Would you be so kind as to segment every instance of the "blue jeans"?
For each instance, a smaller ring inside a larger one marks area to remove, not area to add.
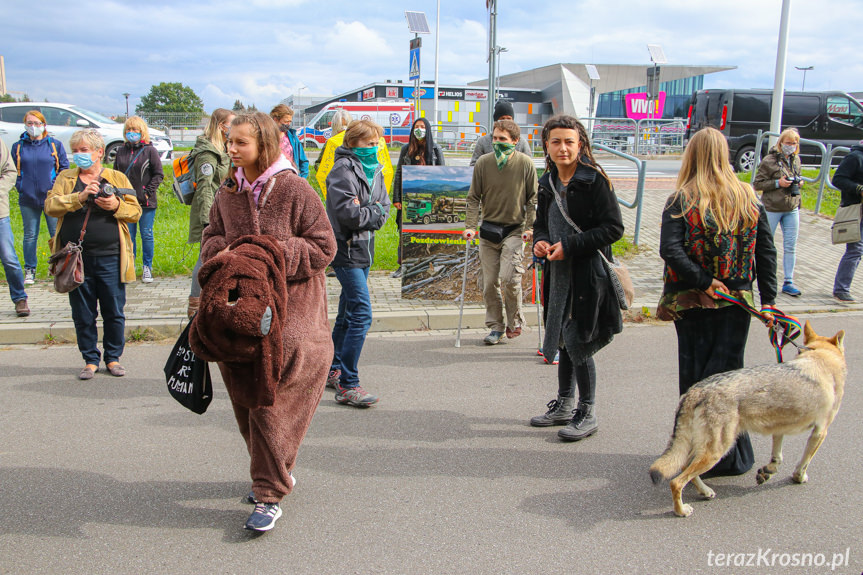
[[[372,310],[367,281],[369,268],[357,268],[333,267],[342,289],[339,300],[338,314],[333,328],[332,337],[334,345],[334,355],[331,369],[341,369],[340,386],[347,388],[359,386],[358,363],[366,336],[372,322]]]
[[[142,213],[137,223],[127,223],[132,242],[133,254],[137,255],[136,244],[136,238],[138,226],[140,226],[140,233],[142,241],[142,256],[143,266],[152,268],[152,264],[154,253],[154,236],[153,231],[156,212],[156,208],[142,208]]]
[[[97,346],[98,342],[97,317],[100,312],[103,320],[103,343],[105,364],[118,361],[124,350],[125,338],[125,320],[124,309],[126,298],[125,287],[120,278],[120,256],[89,256],[85,254],[83,258],[85,282],[80,286],[68,294],[76,333],[78,347],[86,364],[99,365],[101,354]]]
[[[23,299],[27,300],[27,295],[25,291],[23,273],[14,246],[14,239],[12,231],[10,217],[0,218],[0,257],[5,273],[6,280],[8,284],[10,295],[13,303]]]
[[[36,208],[20,205],[23,227],[23,240],[22,244],[25,263],[24,268],[28,270],[35,270],[38,262],[36,252],[38,237],[40,229],[41,218],[44,215],[48,231],[50,237],[54,237],[57,223],[57,218],[52,217],[45,214],[42,208]]]
[[[846,243],[846,250],[840,261],[835,277],[833,291],[834,294],[850,294],[851,285],[857,267],[863,254],[863,241]],[[861,222],[861,230],[863,230],[863,222]]]
[[[795,209],[789,212],[766,212],[767,218],[771,229],[771,233],[775,235],[777,227],[781,224],[783,236],[783,261],[784,283],[787,284],[793,283],[793,274],[796,261],[796,245],[798,237],[799,227],[799,209]]]

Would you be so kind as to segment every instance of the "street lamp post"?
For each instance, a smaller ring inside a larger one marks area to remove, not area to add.
[[[123,93],[124,98],[125,96],[126,112],[126,117],[128,120],[129,114],[129,99],[130,93]]]
[[[495,96],[495,101],[499,100],[500,82],[500,53],[509,51],[506,47],[497,46],[495,51],[497,56],[496,60],[497,60],[496,64],[497,68],[496,73],[496,89],[498,93]]]
[[[803,71],[803,80],[802,87],[801,91],[805,91],[805,84],[806,72],[814,69],[814,66],[810,66],[804,67],[794,66],[798,70]]]

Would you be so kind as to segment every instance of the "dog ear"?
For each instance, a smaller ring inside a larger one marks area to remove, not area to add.
[[[818,336],[811,326],[809,320],[806,320],[804,327],[804,343],[807,344]]]
[[[844,353],[844,343],[845,331],[841,330],[830,339],[838,349]]]

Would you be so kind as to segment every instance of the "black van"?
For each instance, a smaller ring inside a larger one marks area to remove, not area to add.
[[[772,102],[772,90],[738,89],[711,89],[697,91],[693,96],[689,109],[685,141],[697,131],[708,126],[718,129],[725,135],[730,148],[730,160],[737,171],[748,171],[752,167],[758,130],[769,131]],[[801,137],[835,146],[848,146],[858,143],[863,137],[863,106],[855,99],[846,93],[837,91],[821,92],[797,92],[785,91],[783,103],[782,128],[797,127]],[[801,159],[804,164],[821,164],[821,151],[813,146],[801,145]],[[768,141],[765,137],[761,154],[767,153]],[[842,155],[833,161],[838,164]]]

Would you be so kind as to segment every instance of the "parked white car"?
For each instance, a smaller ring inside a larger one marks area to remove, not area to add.
[[[24,132],[24,116],[28,111],[38,110],[46,117],[48,133],[61,142],[70,156],[69,139],[72,133],[83,128],[92,128],[98,130],[106,143],[106,161],[112,164],[118,148],[124,144],[122,129],[124,125],[97,113],[72,105],[57,103],[23,102],[0,103],[0,137],[10,150],[12,145],[19,140]],[[163,131],[149,128],[151,142],[158,151],[163,164],[171,163],[173,158],[173,144]]]

